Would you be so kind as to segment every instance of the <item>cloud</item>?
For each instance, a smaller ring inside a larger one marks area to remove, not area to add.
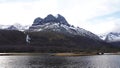
[[[120,19],[116,19],[115,21],[114,19],[114,23],[115,27],[110,31],[115,32],[120,32]]]
[[[44,1],[29,2],[16,2],[4,3],[0,4],[0,11],[1,9],[0,14],[0,23],[3,24],[7,24],[5,25],[10,24],[12,24],[18,22],[22,24],[32,24],[32,23],[34,19],[35,18],[39,16],[43,17],[50,13],[55,13],[56,11],[56,2],[54,1],[52,2],[49,0],[47,2],[43,0]]]
[[[120,5],[118,5],[120,2],[120,1],[116,0],[115,1],[111,0],[83,0],[85,1],[79,0],[69,0],[69,2],[66,0],[68,2],[64,2],[63,4],[63,0],[60,4],[60,5],[61,9],[63,7],[65,6],[65,8],[66,9],[62,9],[66,11],[62,12],[62,14],[66,16],[68,20],[69,21],[74,25],[78,26],[78,23],[88,23],[85,21],[89,21],[87,20],[100,16],[108,15],[109,14],[119,11],[119,7],[118,6],[120,6]],[[61,4],[62,6],[61,8]],[[64,5],[68,5],[66,6]],[[117,5],[116,4],[117,2]]]
[[[113,27],[119,27],[114,25],[118,22],[120,21],[116,18],[120,16],[119,14],[118,16],[120,9],[120,0],[0,0],[0,24],[12,24],[17,22],[23,24],[32,24],[34,18],[39,17],[44,17],[49,14],[53,14],[54,15],[59,13],[60,14],[64,16],[70,24],[84,28],[97,34],[107,32],[113,29]],[[106,27],[106,25],[110,25]]]
[[[114,19],[113,21],[111,20],[109,21],[104,21],[101,23],[97,22],[99,23],[95,23],[91,24],[93,23],[87,24],[83,27],[84,28],[96,34],[102,34],[107,33],[112,31],[116,26],[114,22]]]
[[[120,23],[120,16],[119,16],[120,15],[120,12],[111,13],[112,14],[104,15],[104,16],[99,16],[87,21],[90,24],[94,26],[91,26],[91,27],[90,26],[88,28],[85,28],[97,34],[102,34],[102,33],[109,33],[109,32],[120,32],[119,29],[120,29],[120,24],[119,23]],[[90,28],[89,28],[90,27]]]
[[[0,0],[0,3],[5,3],[18,2],[29,2],[40,1],[38,0]]]

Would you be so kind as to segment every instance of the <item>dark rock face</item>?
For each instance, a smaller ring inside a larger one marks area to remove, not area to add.
[[[41,25],[48,23],[56,23],[63,24],[69,26],[70,26],[66,20],[62,15],[58,14],[58,17],[55,17],[51,14],[48,15],[48,16],[43,19],[39,17],[35,19],[32,25],[32,26]]]
[[[32,26],[41,25],[42,25],[42,23],[43,19],[39,17],[35,19],[32,25]]]
[[[53,15],[49,14],[48,16],[44,18],[43,23],[53,22],[57,22],[57,20]]]
[[[59,14],[58,15],[57,19],[59,23],[69,26],[70,26],[64,17]]]

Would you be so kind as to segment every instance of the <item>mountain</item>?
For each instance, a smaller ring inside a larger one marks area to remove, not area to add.
[[[118,32],[111,32],[107,34],[105,40],[107,42],[115,46],[120,47],[120,33]]]
[[[0,25],[0,29],[7,30],[16,30],[23,31],[29,29],[30,26],[29,25],[23,26],[21,24],[15,23],[17,24],[9,25]]]
[[[12,25],[7,28],[5,29],[8,30],[19,30],[19,28],[18,28],[13,25]]]
[[[33,26],[40,25],[44,25],[44,24],[52,22],[52,23],[56,23],[63,24],[69,26],[70,26],[64,17],[59,14],[58,15],[57,17],[52,16],[54,15],[49,14],[48,16],[43,19],[39,17],[35,19],[32,25]]]
[[[110,45],[112,44],[107,43],[102,40],[96,35],[91,32],[79,27],[75,27],[69,24],[63,16],[59,14],[56,17],[51,14],[48,15],[48,16],[44,18],[39,18],[41,17],[36,18],[33,23],[29,28],[30,29],[25,30],[24,27],[19,24],[13,25],[8,26],[8,27],[3,29],[2,27],[0,30],[0,52],[42,52],[40,53],[47,52],[47,53],[54,52],[112,52],[110,51],[114,52],[119,50],[118,49],[112,46]],[[27,27],[28,29],[27,25],[25,28]]]
[[[57,17],[56,17],[50,14],[51,15],[49,15],[43,19],[39,17],[35,19],[32,25],[31,27],[30,25],[29,31],[53,31],[66,34],[71,34],[75,35],[84,36],[92,39],[101,40],[98,36],[89,31],[86,30],[82,28],[77,27],[77,28],[72,26],[69,24],[68,23],[64,17],[61,15],[59,13]]]
[[[111,44],[115,47],[120,47],[120,32],[109,32],[111,33],[100,35],[99,37],[104,41]]]
[[[0,25],[0,29],[5,29],[11,26],[12,25]]]
[[[106,34],[100,34],[102,35],[98,35],[100,39],[105,40],[106,38]]]
[[[28,30],[30,26],[31,25],[24,25],[24,26],[18,23],[13,24],[14,28],[15,27],[20,31]]]
[[[120,33],[115,32],[111,32],[108,34],[107,35],[105,40],[108,42],[115,42],[120,41]]]
[[[30,26],[29,30],[25,31],[27,35],[29,35],[31,39],[29,45],[33,45],[37,47],[35,47],[36,51],[40,51],[47,52],[45,51],[54,52],[70,52],[75,51],[73,52],[78,51],[107,51],[111,48],[108,47],[111,46],[111,45],[107,43],[102,40],[96,35],[91,32],[79,27],[75,27],[69,24],[63,16],[59,14],[56,17],[50,14],[51,15],[46,16],[45,18],[37,17],[34,21],[32,25]]]

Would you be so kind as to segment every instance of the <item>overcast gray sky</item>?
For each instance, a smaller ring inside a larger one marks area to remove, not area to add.
[[[0,0],[0,24],[8,25],[10,24],[19,23],[23,25],[29,25],[33,23],[33,21],[36,17],[40,17],[44,18],[45,17],[49,14],[54,14],[52,15],[60,14],[64,16],[71,25],[75,25],[76,27],[78,26],[85,29],[90,31],[96,34],[99,34],[108,32],[112,30],[119,30],[120,24],[120,0]]]

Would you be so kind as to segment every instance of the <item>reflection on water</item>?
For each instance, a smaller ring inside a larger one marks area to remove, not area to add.
[[[89,56],[85,56],[69,57],[65,57],[53,56],[49,56],[42,55],[38,56],[0,56],[0,68],[119,68],[120,66],[120,58],[119,60],[120,56],[118,55],[103,55]]]

